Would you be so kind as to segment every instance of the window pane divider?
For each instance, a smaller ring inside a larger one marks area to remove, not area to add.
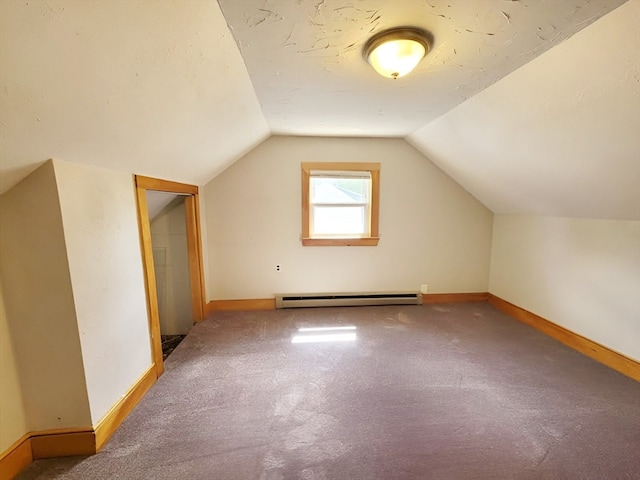
[[[369,203],[365,202],[359,203],[313,203],[312,201],[311,205],[315,207],[363,207],[368,208],[369,204]]]

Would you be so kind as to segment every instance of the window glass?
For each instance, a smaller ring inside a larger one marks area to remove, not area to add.
[[[315,204],[338,204],[367,203],[369,198],[370,184],[370,178],[348,178],[332,176],[331,177],[323,176],[319,173],[312,173],[311,180],[311,202]]]
[[[346,235],[364,236],[368,233],[365,224],[365,208],[361,206],[348,207],[344,206],[335,207],[317,206],[313,206],[313,236],[318,235],[318,236],[337,235],[341,236]]]

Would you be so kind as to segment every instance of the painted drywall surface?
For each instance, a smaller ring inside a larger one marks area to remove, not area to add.
[[[360,2],[339,0],[293,1],[271,0],[218,0],[238,44],[265,116],[273,134],[318,136],[404,136],[439,116],[618,6],[626,0],[562,0],[540,1],[475,0],[461,1],[435,0],[368,0]],[[410,75],[391,81],[378,75],[363,57],[363,48],[371,36],[388,28],[409,25],[428,30],[434,36],[430,52]]]
[[[268,298],[277,293],[419,290],[420,284],[428,284],[431,292],[454,292],[487,291],[491,235],[492,213],[404,141],[400,139],[373,139],[273,136],[205,186],[209,259],[208,299]],[[302,247],[301,242],[301,161],[381,162],[380,241],[378,247]]]
[[[54,1],[0,1],[0,130],[3,141],[0,145],[0,193],[33,171],[34,160],[53,156],[66,160],[194,184],[205,182],[269,135],[269,130],[240,53],[217,1]]]
[[[157,216],[151,223],[152,242],[158,299],[158,306],[160,321],[160,330],[162,335],[173,335],[186,334],[192,327],[193,319],[189,270],[185,205],[183,197],[178,196],[179,203],[170,205],[168,210]],[[147,192],[148,195],[157,192]]]
[[[489,292],[566,328],[632,358],[640,360],[640,222],[511,215],[496,215],[494,221],[490,282]]]
[[[640,220],[640,113],[640,28],[640,0],[631,0],[446,114],[410,135],[409,140],[425,154],[494,212],[627,220]]]
[[[71,427],[86,427],[91,425],[91,420],[79,337],[56,182],[52,162],[47,162],[20,183],[0,197],[0,268],[7,319],[22,388],[22,392],[29,430],[41,430]]]
[[[205,291],[202,293],[205,297],[204,301],[206,302],[206,298],[208,294],[208,287],[211,281],[211,274],[208,245],[209,245],[208,238],[206,198],[201,188],[198,197],[199,216],[201,249],[202,258],[204,287]]]
[[[0,284],[0,402],[0,454],[6,450],[18,439],[28,432],[28,426],[26,413],[23,402],[22,392],[17,365],[16,353],[12,344],[9,329],[8,320],[5,309],[2,285]]]
[[[77,328],[79,333],[92,421],[94,426],[151,365],[151,358],[147,310],[133,179],[129,174],[56,160],[54,162],[71,280],[77,317]]]

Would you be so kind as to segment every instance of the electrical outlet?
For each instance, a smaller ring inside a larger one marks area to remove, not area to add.
[[[428,291],[428,285],[426,284],[422,284],[420,288],[420,293],[422,294],[426,294]]]
[[[280,265],[276,265],[276,271],[279,272],[281,268]]]

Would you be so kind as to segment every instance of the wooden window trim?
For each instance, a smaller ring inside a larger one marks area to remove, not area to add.
[[[377,246],[379,241],[379,207],[380,185],[380,163],[352,162],[301,162],[302,174],[302,246]],[[333,238],[311,238],[310,233],[310,179],[312,170],[339,171],[358,171],[369,172],[371,177],[370,222],[370,235],[366,237],[348,238],[337,237]]]

